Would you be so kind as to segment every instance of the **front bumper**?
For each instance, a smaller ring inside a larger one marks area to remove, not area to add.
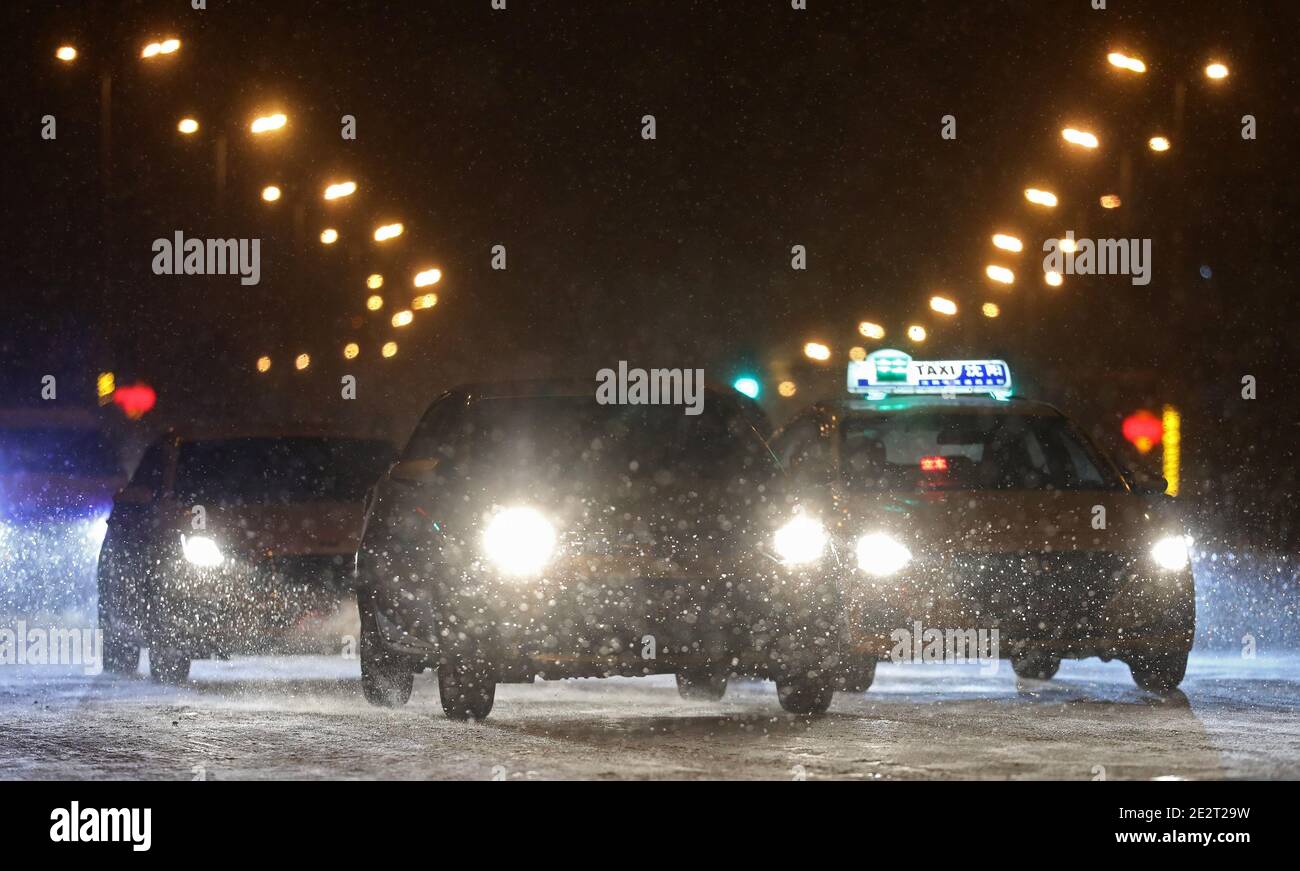
[[[1145,564],[1144,558],[1104,553],[1056,552],[1052,553],[972,554],[913,565],[893,577],[878,579],[857,572],[846,599],[852,649],[888,660],[902,632],[915,633],[917,626],[941,631],[996,630],[1002,658],[1033,649],[1072,659],[1093,656],[1120,658],[1143,651],[1190,651],[1195,627],[1195,584],[1190,569],[1165,573]]]
[[[254,560],[228,560],[220,567],[201,570],[179,559],[168,571],[158,573],[145,604],[143,635],[147,643],[184,651],[194,656],[278,653],[338,652],[346,635],[356,636],[355,612],[350,610],[352,602],[350,556],[341,554]]]
[[[384,571],[366,591],[386,646],[430,665],[452,658],[489,659],[504,679],[654,674],[699,667],[767,677],[787,668],[814,668],[832,653],[841,611],[838,591],[817,578],[789,573],[774,564],[744,572],[708,574],[659,562],[587,556],[559,563],[538,579],[506,579],[483,567],[425,566],[419,571]]]

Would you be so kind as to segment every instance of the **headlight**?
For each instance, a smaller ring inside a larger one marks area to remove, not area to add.
[[[526,576],[539,574],[554,553],[556,542],[556,533],[552,524],[536,510],[524,507],[505,509],[491,519],[483,535],[483,547],[488,558],[505,574],[513,576]]]
[[[1180,536],[1170,536],[1157,541],[1151,550],[1151,556],[1159,567],[1167,571],[1176,571],[1185,568],[1189,563],[1188,541],[1186,537]]]
[[[197,567],[208,568],[219,566],[223,562],[224,557],[220,549],[213,539],[205,536],[196,536],[188,537],[181,535],[183,554],[186,560]]]
[[[911,560],[912,555],[908,548],[887,534],[881,533],[871,533],[862,536],[857,542],[856,551],[858,565],[861,570],[873,576],[882,577],[891,575],[902,569]]]
[[[794,518],[778,529],[774,537],[773,545],[777,555],[786,565],[798,565],[814,562],[822,556],[827,542],[827,535],[821,522],[813,518],[801,515]]]

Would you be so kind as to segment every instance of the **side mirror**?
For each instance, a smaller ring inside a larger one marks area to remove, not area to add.
[[[141,485],[129,485],[118,491],[114,498],[114,504],[127,505],[146,505],[152,503],[155,499],[155,492],[148,487]]]
[[[1134,492],[1143,495],[1164,495],[1168,488],[1168,481],[1164,476],[1146,474],[1138,475],[1132,469],[1121,469],[1121,473],[1125,481]]]
[[[440,463],[439,459],[433,459],[405,460],[396,463],[389,469],[389,477],[392,481],[409,485],[431,483],[435,477],[435,471]]]

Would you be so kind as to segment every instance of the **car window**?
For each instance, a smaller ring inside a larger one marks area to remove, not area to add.
[[[852,489],[895,491],[940,490],[1096,490],[1123,487],[1111,468],[1063,417],[1014,414],[961,412],[895,415],[873,414],[849,416],[841,426],[841,466],[845,483]]]

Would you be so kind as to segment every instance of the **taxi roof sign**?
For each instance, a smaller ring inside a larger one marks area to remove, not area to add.
[[[1003,360],[951,360],[929,361],[914,360],[906,352],[890,349],[882,349],[869,354],[864,360],[848,362],[847,385],[849,393],[872,399],[882,399],[890,395],[963,395],[986,394],[998,399],[1008,399],[1012,394],[1012,379],[1008,365]]]

